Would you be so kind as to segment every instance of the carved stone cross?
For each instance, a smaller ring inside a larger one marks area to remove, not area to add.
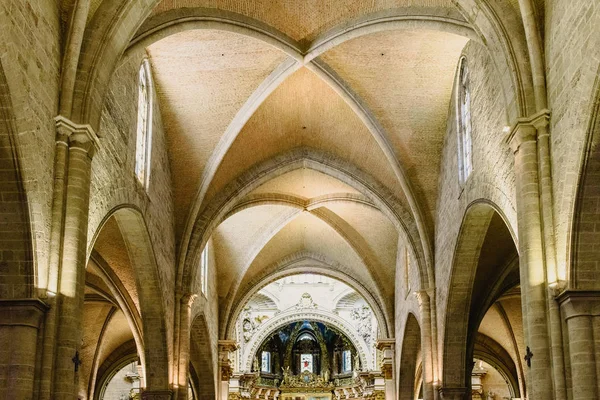
[[[79,359],[79,354],[77,350],[75,354],[75,355],[72,359],[72,361],[74,364],[75,371],[77,374],[78,370],[78,369],[82,362],[80,358]]]
[[[531,359],[533,356],[533,354],[530,349],[528,345],[526,349],[526,354],[524,358],[527,363],[527,366],[530,367],[531,367]]]

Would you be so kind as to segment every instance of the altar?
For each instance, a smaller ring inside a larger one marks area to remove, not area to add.
[[[320,375],[315,374],[307,370],[298,375],[291,375],[289,369],[283,373],[283,380],[279,387],[281,400],[331,400],[334,387],[334,384]]]

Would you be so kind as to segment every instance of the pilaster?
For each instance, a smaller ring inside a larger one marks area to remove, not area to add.
[[[385,380],[385,396],[386,400],[392,400],[396,399],[395,380],[394,381],[395,371],[394,365],[395,355],[395,338],[388,338],[384,339],[377,339],[376,348],[382,352],[382,357],[380,365],[380,369]]]
[[[64,207],[62,222],[59,252],[57,307],[58,323],[56,329],[56,340],[54,378],[54,395],[50,398],[63,399],[71,399],[76,397],[78,388],[78,370],[73,361],[80,349],[82,337],[82,326],[86,255],[91,165],[92,159],[98,146],[98,139],[92,128],[88,125],[77,124],[59,115],[56,120],[58,138],[68,142],[68,151],[66,155],[66,162],[63,203]]]
[[[600,291],[590,291],[567,290],[560,294],[557,299],[560,304],[563,317],[567,323],[569,348],[572,382],[572,394],[573,400],[586,400],[597,399],[599,394],[598,379],[598,361],[597,356],[600,350],[596,343],[595,330],[600,324]]]
[[[219,354],[219,399],[223,400],[227,400],[230,394],[229,388],[230,380],[233,375],[233,367],[231,361],[231,354],[239,348],[238,343],[234,340],[218,340]]]
[[[0,387],[0,398],[20,400],[30,399],[34,391],[36,362],[38,353],[38,333],[48,306],[38,299],[12,299],[8,300],[0,300],[0,337],[10,339],[11,343],[0,350],[0,379],[2,383]]]
[[[547,125],[549,114],[544,111],[527,118],[520,118],[507,138],[507,142],[513,151],[515,158],[514,164],[516,181],[520,274],[520,282],[522,289],[522,304],[526,345],[530,347],[535,357],[526,371],[529,400],[545,400],[554,398],[548,317],[547,277],[540,198],[538,151],[537,143],[538,137],[538,129]]]
[[[419,304],[420,318],[422,356],[423,360],[423,400],[434,400],[433,377],[434,377],[433,370],[433,358],[432,354],[433,350],[432,345],[431,320],[431,310],[430,297],[426,290],[421,290],[415,293]]]

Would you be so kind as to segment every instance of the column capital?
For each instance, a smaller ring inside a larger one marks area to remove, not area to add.
[[[516,154],[521,144],[524,143],[537,140],[539,130],[548,126],[550,118],[550,112],[548,109],[544,109],[528,117],[522,117],[517,119],[517,121],[512,128],[506,138],[507,143]]]
[[[88,124],[78,124],[63,116],[58,115],[55,119],[57,134],[57,142],[61,142],[68,143],[69,147],[80,149],[88,153],[91,159],[95,153],[99,146],[99,139],[92,127]]]
[[[239,344],[236,340],[228,339],[221,339],[223,340],[218,340],[218,347],[220,352],[232,352],[238,349],[239,348]]]
[[[179,295],[180,300],[181,304],[189,308],[191,308],[198,295],[194,293],[184,293]]]
[[[377,349],[383,351],[389,349],[393,350],[396,342],[395,338],[379,338],[381,339],[377,339],[376,346]]]
[[[24,326],[38,329],[46,312],[49,308],[47,304],[38,299],[2,299],[0,302],[0,326]]]
[[[565,314],[565,319],[567,320],[571,318],[583,316],[600,316],[600,291],[577,290],[571,289],[564,291],[557,296],[556,299],[559,303]]]

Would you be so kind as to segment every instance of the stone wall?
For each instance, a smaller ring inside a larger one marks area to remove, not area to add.
[[[570,264],[570,234],[576,193],[592,110],[593,102],[597,100],[595,91],[600,62],[600,5],[597,1],[579,0],[556,0],[546,3],[545,41],[548,103],[551,113],[551,151],[554,198],[554,213],[556,230],[557,264],[564,278]],[[599,281],[600,275],[594,280]]]
[[[88,236],[88,255],[92,248],[94,237],[97,233],[103,220],[118,207],[126,206],[139,210],[147,227],[158,270],[158,278],[161,291],[156,298],[162,298],[169,354],[172,358],[176,261],[173,221],[173,205],[171,193],[171,177],[159,105],[155,93],[153,93],[152,147],[150,161],[150,181],[147,191],[138,180],[134,172],[137,123],[138,74],[145,52],[127,53],[113,75],[105,102],[99,133],[101,146],[92,163],[92,179],[90,193],[90,206]]]
[[[14,124],[18,138],[16,142],[24,188],[26,193],[31,223],[31,235],[33,242],[35,268],[40,278],[36,286],[46,287],[51,216],[55,130],[54,118],[57,114],[59,97],[61,50],[61,32],[58,1],[48,1],[3,0],[0,5],[0,63],[5,75],[14,115]]]
[[[468,63],[471,97],[471,112],[473,155],[473,170],[463,187],[459,184],[458,173],[456,107],[455,103],[456,95],[454,90],[449,107],[447,131],[444,146],[440,173],[435,242],[435,259],[438,348],[439,357],[442,357],[446,310],[452,275],[454,253],[464,215],[470,204],[476,201],[490,201],[504,217],[514,236],[516,236],[516,213],[513,164],[513,156],[505,140],[504,126],[508,125],[503,94],[496,71],[486,50],[481,44],[470,41],[462,52]]]

